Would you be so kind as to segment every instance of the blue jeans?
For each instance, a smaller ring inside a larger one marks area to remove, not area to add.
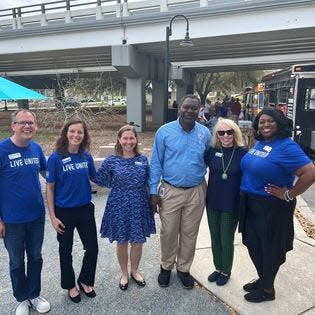
[[[18,302],[38,297],[40,295],[41,285],[41,271],[43,262],[41,252],[44,234],[44,230],[45,218],[43,217],[33,221],[25,223],[11,224],[5,224],[6,232],[4,240],[4,243],[9,255],[10,274],[14,296]],[[27,272],[25,275],[25,260],[24,262],[25,251],[27,256]]]

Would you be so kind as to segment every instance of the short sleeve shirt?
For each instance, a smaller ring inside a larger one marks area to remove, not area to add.
[[[80,153],[72,154],[68,154],[62,157],[55,151],[49,158],[47,162],[47,174],[46,179],[47,183],[55,183],[55,198],[54,202],[58,207],[69,208],[78,207],[87,204],[91,201],[91,191],[90,178],[94,176],[96,172],[92,156],[86,151],[81,155]]]
[[[311,162],[310,161],[298,144],[288,137],[283,139],[277,139],[271,142],[261,141],[257,141],[253,149],[252,149],[245,155],[241,161],[241,166],[243,174],[241,184],[241,190],[247,192],[265,196],[270,196],[265,191],[265,187],[269,184],[273,184],[282,187],[292,188],[295,177],[294,172],[298,169]]]
[[[27,147],[17,147],[9,137],[0,143],[0,212],[2,219],[5,223],[24,223],[33,221],[45,215],[45,211],[39,178],[39,172],[46,169],[46,160],[42,150],[39,144],[32,140]]]

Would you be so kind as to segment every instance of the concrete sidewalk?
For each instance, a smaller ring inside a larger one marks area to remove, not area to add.
[[[288,253],[286,262],[280,269],[276,282],[276,300],[259,304],[248,303],[244,300],[242,287],[244,283],[256,278],[255,270],[249,258],[246,248],[242,244],[238,233],[235,244],[235,256],[231,279],[226,286],[220,287],[207,281],[207,277],[213,270],[209,232],[205,214],[200,227],[195,259],[191,270],[192,274],[201,285],[196,287],[192,290],[185,290],[173,270],[170,286],[166,288],[160,288],[157,283],[160,260],[159,221],[156,215],[157,234],[151,237],[144,246],[143,258],[141,264],[141,269],[148,285],[144,288],[137,287],[132,281],[127,291],[123,292],[118,288],[118,284],[120,273],[115,252],[115,246],[104,239],[99,239],[99,254],[95,285],[97,296],[94,300],[82,296],[82,302],[77,305],[69,301],[66,290],[61,290],[59,282],[60,276],[58,250],[56,234],[51,225],[47,214],[45,237],[43,248],[44,265],[42,275],[42,295],[53,304],[50,314],[59,315],[71,314],[80,315],[92,314],[97,315],[109,314],[132,315],[146,314],[203,315],[209,314],[222,315],[236,314],[221,301],[223,301],[242,315],[252,314],[259,315],[280,315],[315,314],[315,270],[314,266],[315,248],[315,241],[307,237],[299,223],[295,221],[295,234],[294,250]],[[0,242],[0,315],[14,314],[16,303],[13,297],[8,269],[8,257],[2,241]],[[98,188],[98,193],[92,197],[96,207],[96,218],[98,229],[100,224],[108,191]],[[83,252],[81,243],[76,232],[73,249],[74,265],[77,274],[80,267]],[[298,206],[308,207],[300,199]]]
[[[308,315],[315,314],[315,240],[307,237],[299,222],[295,219],[295,231],[294,250],[287,253],[287,260],[281,267],[275,282],[276,300],[257,304],[247,302],[243,297],[246,292],[241,287],[246,283],[258,277],[248,254],[246,247],[242,244],[240,234],[236,233],[234,260],[233,268],[231,278],[225,286],[221,287],[207,281],[208,276],[214,269],[211,250],[209,231],[207,222],[206,213],[204,213],[199,232],[196,254],[192,268],[191,273],[200,284],[239,313],[243,315],[280,315],[284,314],[289,315],[306,314]],[[297,208],[308,207],[302,198],[298,198]]]
[[[170,286],[166,288],[160,288],[157,282],[160,261],[159,224],[158,216],[156,216],[157,233],[148,239],[144,246],[140,269],[148,284],[143,288],[139,287],[131,280],[127,291],[121,291],[118,286],[120,276],[120,272],[116,257],[115,244],[110,244],[108,240],[99,238],[99,251],[95,285],[97,295],[95,299],[90,299],[82,295],[82,301],[77,304],[72,303],[67,296],[67,290],[60,289],[60,273],[58,249],[56,234],[52,227],[47,213],[46,217],[45,236],[43,247],[42,294],[51,304],[50,315],[105,315],[109,314],[130,315],[153,315],[157,314],[166,315],[189,315],[204,314],[227,315],[231,314],[229,308],[201,286],[197,286],[192,290],[184,289],[174,270],[172,273]],[[0,239],[0,315],[13,315],[17,304],[13,296],[9,274],[8,255]],[[108,190],[98,188],[97,194],[92,196],[96,211],[96,219],[98,230],[103,216]],[[76,232],[73,247],[73,265],[77,276],[80,269],[83,252],[82,245]],[[39,313],[31,311],[32,315]]]

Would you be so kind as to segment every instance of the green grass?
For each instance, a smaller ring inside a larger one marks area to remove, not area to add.
[[[2,140],[6,138],[11,136],[12,134],[12,132],[8,130],[9,131],[0,131],[0,139]]]
[[[54,140],[55,141],[59,131],[54,133],[52,132],[42,130],[34,136],[34,140],[42,144],[45,144],[54,143]],[[0,140],[2,140],[9,137],[13,135],[12,131],[8,130],[6,131],[0,131]]]

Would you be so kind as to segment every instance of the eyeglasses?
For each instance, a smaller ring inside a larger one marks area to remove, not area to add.
[[[234,134],[234,130],[232,129],[228,129],[230,130],[218,130],[217,132],[219,136],[224,136],[225,134],[229,135],[233,135]]]
[[[13,123],[21,126],[25,126],[27,125],[32,126],[36,123],[32,121],[16,121]]]

